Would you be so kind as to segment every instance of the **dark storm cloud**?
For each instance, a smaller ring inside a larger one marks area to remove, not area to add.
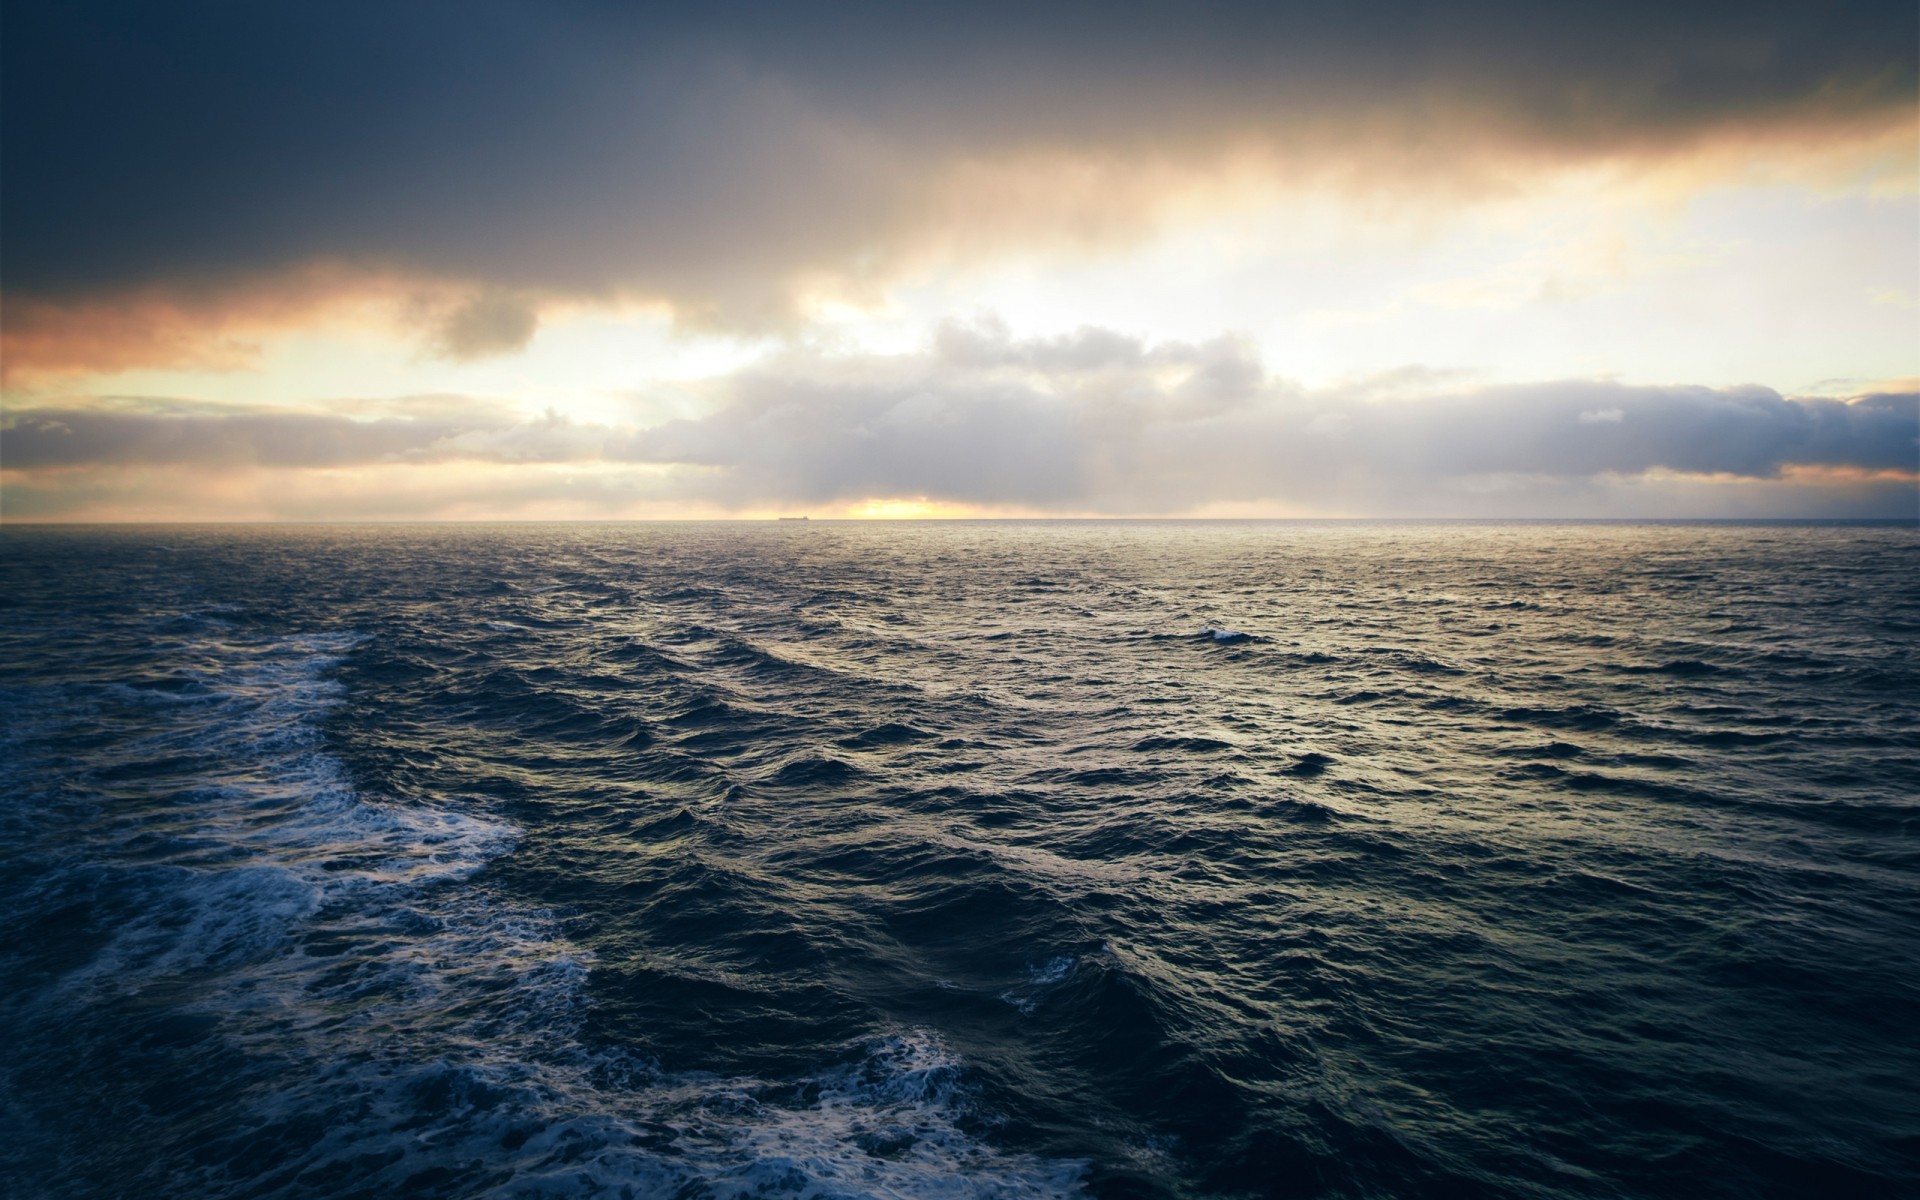
[[[7,295],[59,299],[159,282],[190,291],[319,259],[538,291],[639,290],[739,320],[767,314],[780,275],[883,258],[893,238],[938,216],[941,200],[926,190],[943,165],[1050,151],[1185,160],[1247,137],[1347,153],[1368,130],[1410,169],[1463,157],[1477,136],[1519,153],[1585,154],[1676,144],[1721,129],[1835,121],[1910,108],[1915,84],[1916,13],[1911,3],[1550,6],[1514,1],[1441,5],[1392,0],[1366,5],[1131,3],[908,5],[461,3],[173,4],[9,1],[4,42],[5,167],[0,176]]]
[[[1101,329],[1053,339],[1019,340],[990,324],[946,327],[926,354],[882,357],[787,357],[723,381],[711,415],[641,428],[576,423],[551,412],[531,421],[499,407],[442,397],[384,406],[388,415],[366,421],[331,412],[228,411],[150,403],[144,408],[40,408],[13,414],[0,434],[0,463],[33,487],[48,470],[134,466],[323,467],[465,463],[645,464],[665,471],[651,497],[734,509],[907,497],[957,504],[1056,512],[1177,513],[1224,503],[1268,503],[1399,514],[1498,505],[1475,496],[1524,480],[1528,489],[1571,494],[1596,482],[1661,473],[1768,481],[1800,467],[1862,478],[1910,509],[1920,457],[1920,396],[1876,393],[1849,401],[1786,398],[1766,388],[1649,387],[1585,381],[1419,391],[1420,374],[1311,391],[1270,376],[1249,345],[1236,339],[1152,345]]]

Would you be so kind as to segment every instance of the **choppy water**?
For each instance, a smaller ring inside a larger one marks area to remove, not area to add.
[[[424,1196],[1894,1196],[1920,1185],[1920,538],[1911,526],[1078,524],[5,530],[1,657],[1,1160],[10,1195],[179,1197]]]

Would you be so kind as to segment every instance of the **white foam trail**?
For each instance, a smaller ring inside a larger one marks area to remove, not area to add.
[[[613,1051],[588,1053],[579,1036],[592,957],[566,941],[553,915],[502,899],[474,875],[517,844],[513,825],[454,804],[374,799],[357,792],[343,763],[325,752],[320,722],[343,694],[328,672],[364,638],[326,634],[257,645],[211,642],[192,647],[197,699],[157,698],[159,731],[121,751],[128,760],[189,752],[215,765],[185,789],[164,819],[163,852],[102,869],[142,914],[47,998],[60,1005],[191,982],[184,1007],[217,1019],[221,1040],[263,1072],[245,1086],[239,1129],[311,1128],[317,1132],[275,1164],[275,1184],[184,1159],[156,1164],[153,1194],[203,1197],[304,1195],[299,1179],[349,1178],[355,1191],[417,1190],[420,1171],[446,1172],[441,1194],[509,1197],[596,1194],[837,1197],[1034,1197],[1078,1194],[1082,1164],[998,1152],[960,1127],[973,1106],[959,1061],[929,1032],[908,1029],[845,1049],[851,1061],[800,1083],[671,1074]],[[152,821],[126,835],[152,838]]]
[[[166,693],[147,694],[153,704],[193,706],[119,752],[125,760],[191,753],[217,765],[164,812],[126,830],[127,838],[159,843],[130,865],[111,866],[115,885],[151,894],[146,919],[129,924],[86,965],[65,979],[66,989],[139,988],[154,978],[284,956],[296,926],[331,907],[377,907],[434,881],[464,878],[513,846],[519,834],[511,825],[452,808],[372,801],[354,791],[342,763],[322,751],[318,721],[338,700],[342,688],[325,674],[362,638],[347,633],[288,639],[259,646],[208,643],[194,648],[188,673],[206,688],[184,700]]]

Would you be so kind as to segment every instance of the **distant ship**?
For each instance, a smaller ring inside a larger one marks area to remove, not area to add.
[[[803,515],[801,516],[781,516],[776,519],[780,521],[805,521],[810,520],[808,516]]]

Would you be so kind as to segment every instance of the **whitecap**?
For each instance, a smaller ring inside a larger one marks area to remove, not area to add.
[[[1214,626],[1205,626],[1198,636],[1222,643],[1235,643],[1251,640],[1252,635],[1242,632]]]

